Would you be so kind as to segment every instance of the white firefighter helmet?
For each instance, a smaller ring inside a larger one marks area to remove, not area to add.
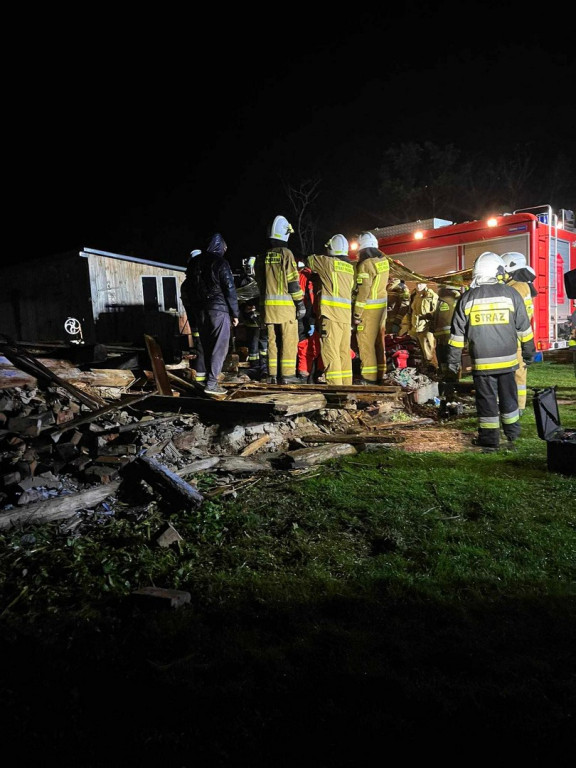
[[[358,250],[361,250],[365,248],[378,248],[378,243],[377,239],[373,233],[369,232],[364,232],[359,236],[358,246]]]
[[[525,268],[527,266],[526,257],[522,254],[518,252],[508,252],[501,255],[504,262],[507,272],[510,273],[519,269]]]
[[[295,232],[294,231],[291,225],[284,216],[278,215],[275,218],[272,224],[269,237],[273,239],[287,242],[291,233]]]
[[[486,251],[479,255],[474,263],[472,275],[473,283],[479,280],[495,279],[500,275],[505,274],[505,263],[501,256],[493,252]]]
[[[334,234],[326,244],[328,252],[331,256],[348,256],[349,244],[347,238],[341,234]]]

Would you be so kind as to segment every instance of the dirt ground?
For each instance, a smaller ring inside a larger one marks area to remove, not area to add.
[[[470,442],[476,433],[464,432],[456,428],[447,428],[439,429],[435,424],[427,427],[406,429],[401,432],[403,441],[395,446],[398,450],[413,452],[429,452],[438,451],[452,453],[471,451],[476,452],[477,450]]]

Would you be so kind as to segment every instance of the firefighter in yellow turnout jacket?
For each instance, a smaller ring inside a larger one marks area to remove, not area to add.
[[[298,319],[305,315],[303,292],[300,286],[297,265],[292,251],[285,245],[293,229],[284,216],[276,216],[272,224],[269,235],[269,246],[264,256],[256,257],[255,274],[259,289],[261,318],[267,330],[268,342],[268,367],[270,383],[297,383],[296,366],[298,343]]]
[[[472,365],[472,372],[478,421],[478,436],[473,443],[482,446],[487,450],[496,450],[500,444],[500,426],[510,446],[520,434],[517,388],[514,375],[518,367],[517,348],[520,342],[524,362],[532,362],[535,351],[533,334],[524,303],[517,291],[502,281],[505,273],[503,258],[492,252],[484,252],[475,261],[470,289],[462,295],[456,306],[452,322],[448,354],[448,368],[457,377],[464,345],[467,343]]]
[[[507,252],[502,255],[507,275],[505,282],[517,290],[524,301],[529,320],[533,322],[534,310],[533,298],[538,294],[533,284],[536,275],[532,268],[528,266],[524,255],[517,252]],[[519,343],[517,352],[518,366],[515,376],[518,392],[518,407],[521,416],[526,408],[527,392],[527,367],[522,357],[522,351]]]
[[[324,366],[324,373],[327,384],[344,385],[352,384],[351,331],[352,292],[354,287],[354,266],[348,259],[348,241],[342,234],[335,234],[326,245],[328,255],[312,255],[308,257],[307,264],[311,271],[318,276],[319,286],[316,292],[316,313],[320,323],[321,356]]]
[[[387,315],[387,292],[390,264],[388,259],[378,248],[376,237],[371,233],[362,233],[359,239],[358,260],[356,266],[356,288],[353,307],[353,321],[356,331],[362,378],[365,383],[376,383],[384,378],[387,366],[384,339]]]
[[[387,296],[388,302],[386,324],[386,334],[401,335],[403,325],[410,308],[410,292],[404,281],[397,278],[389,279],[387,290]]]
[[[431,326],[435,339],[435,348],[439,371],[442,375],[448,372],[447,362],[448,354],[448,346],[451,328],[451,324],[456,305],[461,295],[460,289],[454,285],[440,285],[438,288],[438,301],[433,316]]]

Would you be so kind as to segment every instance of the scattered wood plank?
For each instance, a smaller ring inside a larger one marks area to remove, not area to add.
[[[198,507],[204,499],[203,495],[178,475],[154,459],[144,456],[140,456],[121,470],[121,476],[127,481],[144,480],[157,492],[177,509],[187,509]]]
[[[357,454],[357,449],[350,443],[339,443],[335,444],[330,444],[314,447],[300,449],[282,454],[277,460],[277,464],[282,468],[290,469],[293,468],[301,468],[322,463],[341,456]]]
[[[28,387],[32,388],[38,385],[36,377],[22,371],[16,367],[4,356],[0,354],[0,390],[18,387]]]
[[[239,455],[242,457],[247,457],[251,455],[260,449],[263,445],[267,444],[270,440],[270,435],[263,435],[253,441],[242,450]]]
[[[243,409],[248,403],[265,404],[269,403],[273,405],[275,415],[284,417],[319,410],[325,408],[327,403],[325,396],[321,393],[307,392],[297,394],[285,392],[269,394],[264,393],[241,399]],[[227,402],[235,402],[232,400]]]
[[[13,344],[2,344],[0,347],[0,352],[17,368],[30,374],[40,380],[46,383],[53,383],[61,387],[66,390],[78,400],[86,405],[93,410],[96,410],[104,405],[104,401],[100,398],[89,395],[76,387],[51,371],[48,367],[35,358],[26,351]]]
[[[401,386],[397,385],[362,385],[357,384],[345,385],[313,384],[297,384],[275,385],[262,382],[248,382],[242,385],[243,392],[242,396],[250,396],[256,392],[280,392],[280,391],[305,394],[310,392],[335,393],[339,393],[352,392],[356,394],[366,393],[375,394],[401,394],[403,390]],[[226,388],[226,381],[221,383]]]
[[[315,434],[306,435],[299,437],[303,442],[310,443],[348,443],[355,445],[366,443],[397,442],[402,442],[403,438],[390,434],[382,435],[378,435],[373,432],[364,432],[360,433],[339,435],[335,434]]]
[[[78,426],[86,423],[90,423],[99,417],[111,411],[116,410],[120,407],[127,407],[140,402],[155,394],[155,392],[142,394],[129,398],[123,400],[120,405],[117,403],[109,404],[85,416],[78,417],[59,426],[46,430],[47,434],[59,434],[70,430]],[[121,431],[121,426],[118,430]]]
[[[164,364],[163,355],[159,344],[152,336],[145,334],[144,338],[152,366],[154,375],[158,390],[161,395],[169,396],[173,395],[169,380],[168,374]]]
[[[217,471],[226,472],[233,474],[244,474],[248,473],[252,474],[270,470],[270,463],[263,462],[246,457],[231,455],[229,456],[221,456],[219,461],[215,468]]]
[[[218,423],[240,423],[250,421],[260,422],[280,420],[289,414],[278,404],[272,401],[257,398],[248,402],[243,398],[236,400],[211,400],[206,398],[182,396],[177,398],[157,395],[149,398],[145,406],[147,410],[177,414],[182,413],[197,413],[201,418]],[[290,413],[297,413],[309,410],[307,401],[302,401],[303,410],[294,409]],[[321,405],[317,407],[325,407]]]
[[[86,508],[92,508],[117,492],[122,481],[118,479],[104,485],[99,485],[80,492],[76,494],[56,497],[48,500],[29,504],[20,509],[0,512],[0,529],[5,529],[18,525],[43,523],[72,517],[80,510]]]
[[[131,370],[110,368],[91,368],[88,370],[82,370],[74,366],[70,361],[64,360],[47,358],[44,363],[47,368],[62,379],[74,385],[83,384],[95,387],[110,388],[128,388],[135,380],[135,375]]]

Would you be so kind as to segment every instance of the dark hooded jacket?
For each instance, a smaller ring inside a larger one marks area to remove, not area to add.
[[[211,238],[204,252],[189,261],[186,273],[186,278],[182,285],[181,297],[188,314],[200,310],[212,310],[226,313],[233,317],[239,317],[238,300],[232,270],[224,255],[227,249],[227,245],[220,234],[216,233]]]

